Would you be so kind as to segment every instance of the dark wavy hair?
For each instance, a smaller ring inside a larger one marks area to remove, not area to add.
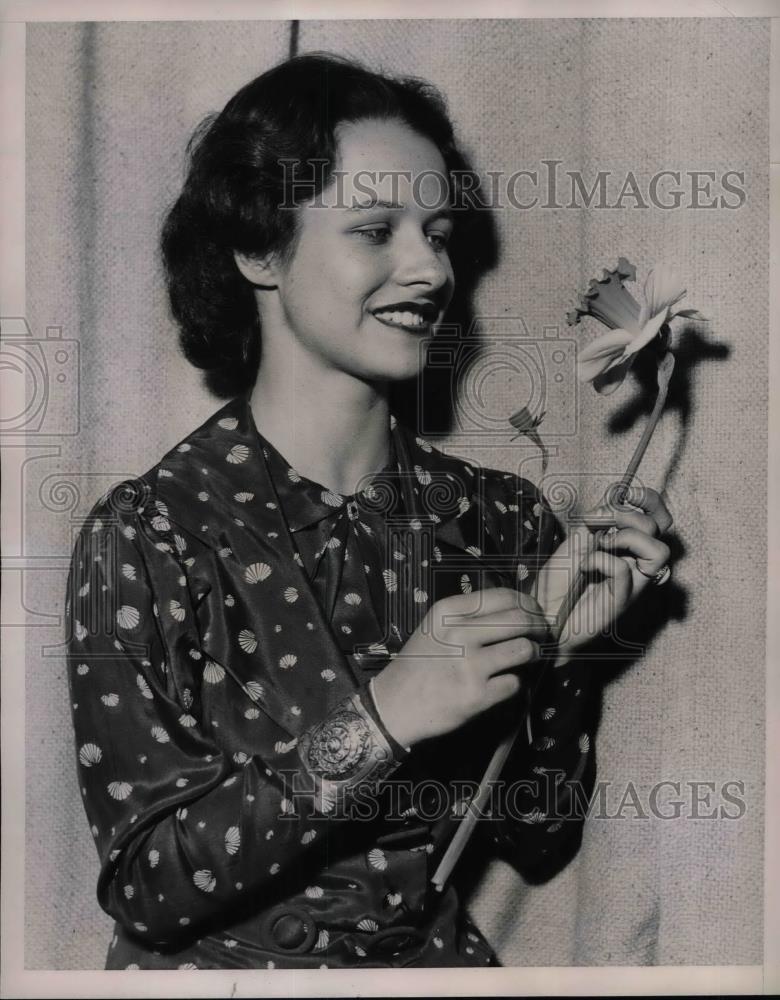
[[[295,249],[298,213],[279,206],[301,204],[300,172],[281,165],[284,160],[316,165],[305,197],[310,198],[326,187],[337,164],[336,126],[368,119],[398,119],[433,142],[441,152],[450,178],[451,198],[469,190],[468,206],[458,214],[450,250],[455,274],[474,263],[474,245],[468,238],[469,220],[479,196],[475,176],[457,146],[444,97],[429,82],[410,77],[396,78],[368,70],[356,61],[326,53],[308,53],[288,59],[253,80],[234,95],[220,113],[208,117],[197,129],[187,148],[189,161],[183,190],[166,217],[162,231],[161,248],[171,310],[179,328],[179,345],[188,361],[203,372],[204,387],[217,398],[232,398],[253,386],[261,359],[261,331],[253,289],[235,265],[234,250],[259,258],[273,251],[288,261]]]

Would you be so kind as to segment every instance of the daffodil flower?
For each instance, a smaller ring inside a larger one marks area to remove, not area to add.
[[[541,451],[543,458],[543,471],[547,471],[548,455],[545,446],[537,430],[546,412],[545,410],[533,417],[527,407],[524,407],[509,417],[509,422],[517,432],[514,439],[520,435],[524,435],[534,442]]]
[[[578,358],[578,377],[580,381],[591,382],[600,394],[611,394],[621,385],[637,354],[663,332],[663,328],[675,317],[706,321],[697,310],[675,308],[686,293],[672,265],[665,262],[650,271],[644,285],[644,302],[640,305],[625,287],[624,281],[636,281],[636,268],[621,256],[614,270],[605,269],[603,278],[592,280],[586,293],[580,297],[580,304],[567,314],[568,325],[578,324],[582,316],[591,316],[609,328],[609,332],[598,337],[581,351]]]

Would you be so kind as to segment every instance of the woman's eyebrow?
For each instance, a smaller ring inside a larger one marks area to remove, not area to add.
[[[363,211],[375,208],[383,208],[400,210],[404,208],[403,204],[387,200],[375,198],[371,198],[370,200],[355,204],[354,200],[352,205],[346,209],[350,212],[356,212]]]
[[[371,198],[370,200],[355,205],[354,201],[352,205],[347,207],[346,211],[353,213],[370,210],[376,208],[382,208],[394,210],[403,210],[406,206],[401,203],[383,199]],[[448,207],[435,207],[431,209],[430,215],[434,218],[442,218],[454,220],[454,212]]]

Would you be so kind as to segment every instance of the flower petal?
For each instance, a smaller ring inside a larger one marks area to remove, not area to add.
[[[616,329],[599,336],[578,353],[577,366],[577,373],[580,381],[592,381],[622,356],[636,335],[624,329]]]
[[[634,356],[632,355],[627,358],[622,359],[618,359],[617,363],[611,364],[607,370],[596,376],[593,381],[593,385],[597,392],[602,395],[610,395],[621,386],[633,362]]]
[[[708,319],[695,309],[680,309],[676,310],[672,309],[669,315],[667,322],[676,317],[681,317],[691,319],[702,322],[708,322]]]
[[[625,349],[624,355],[624,359],[635,354],[644,347],[657,335],[661,328],[667,320],[668,311],[666,308],[659,313],[653,316],[644,326],[640,332]]]
[[[604,269],[603,278],[591,280],[587,291],[580,299],[580,304],[575,307],[574,314],[589,315],[598,320],[610,329],[628,329],[638,333],[639,327],[640,306],[622,283],[626,280],[635,281],[636,270],[626,259],[621,257],[616,269]]]
[[[510,424],[520,433],[526,433],[539,425],[544,416],[544,412],[535,416],[531,414],[527,407],[524,407],[509,417]]]
[[[665,261],[650,271],[645,282],[644,291],[648,312],[652,316],[665,311],[685,296],[686,290],[681,284],[678,276],[679,272],[672,263]]]

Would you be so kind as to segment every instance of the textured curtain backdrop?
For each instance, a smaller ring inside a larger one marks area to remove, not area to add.
[[[690,302],[713,321],[699,333],[712,348],[692,369],[690,413],[669,412],[642,467],[647,483],[665,486],[679,538],[673,583],[664,591],[671,620],[653,637],[646,656],[607,685],[598,740],[599,778],[613,783],[617,801],[630,781],[644,802],[655,781],[745,782],[746,814],[740,819],[634,819],[590,820],[579,856],[563,873],[543,887],[528,888],[506,864],[493,862],[471,899],[471,910],[508,965],[750,964],[762,961],[762,925],[767,297],[768,20],[451,21],[303,22],[298,47],[353,54],[387,70],[423,75],[443,88],[465,143],[480,170],[542,169],[542,159],[562,160],[562,170],[635,172],[641,183],[661,169],[744,171],[747,199],[739,211],[632,209],[509,209],[496,214],[502,245],[499,267],[481,284],[478,313],[524,321],[531,336],[560,324],[576,290],[622,252],[643,269],[667,256],[679,262]],[[161,215],[180,185],[185,140],[205,112],[219,109],[240,84],[288,55],[292,26],[285,22],[30,25],[27,52],[27,317],[36,338],[53,325],[81,346],[79,393],[79,436],[59,440],[26,465],[27,550],[35,555],[69,554],[75,525],[99,494],[120,477],[141,472],[220,404],[205,394],[176,349],[155,252]],[[102,968],[111,925],[94,902],[97,862],[77,788],[60,631],[43,622],[28,633],[26,741],[27,776],[26,965],[34,969]],[[573,389],[569,377],[544,422],[554,451],[545,485],[572,481],[590,501],[624,467],[641,425],[630,421],[629,392],[607,401]],[[454,433],[443,445],[491,466],[521,470],[538,481],[541,469],[534,456],[499,430],[487,443]],[[61,613],[66,572],[31,575],[26,606]],[[496,374],[484,383],[491,418],[522,405],[495,345]]]

